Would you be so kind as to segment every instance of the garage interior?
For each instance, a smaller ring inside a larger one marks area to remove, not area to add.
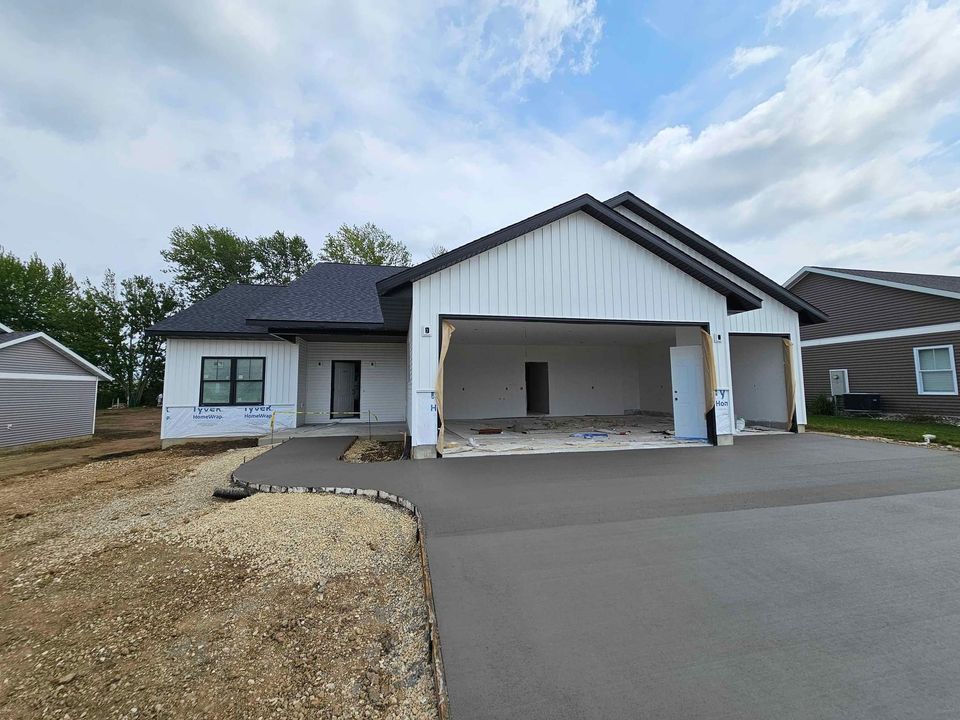
[[[443,457],[704,446],[710,445],[704,416],[704,385],[702,364],[697,364],[688,400],[694,403],[703,426],[689,437],[677,437],[674,416],[674,385],[671,372],[671,348],[686,346],[702,363],[701,330],[698,326],[459,318],[448,321],[454,326],[443,362]]]
[[[739,434],[749,434],[790,431],[794,421],[793,391],[792,376],[792,365],[789,342],[781,335],[735,334],[729,336],[735,424],[735,432]]]

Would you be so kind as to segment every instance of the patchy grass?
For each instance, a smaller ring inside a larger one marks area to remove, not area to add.
[[[873,418],[815,415],[808,416],[807,430],[811,431],[832,432],[846,435],[880,437],[888,439],[912,442],[923,442],[922,434],[936,434],[936,443],[960,448],[960,426],[935,422],[886,420]]]
[[[146,453],[160,449],[161,409],[156,407],[109,409],[97,411],[95,435],[87,438],[0,450],[0,482],[13,477]],[[241,440],[207,441],[176,446],[165,452],[184,455],[205,455],[218,453],[231,448],[257,445],[255,437]]]
[[[345,452],[342,459],[347,462],[359,463],[382,462],[398,460],[403,456],[403,443],[398,441],[386,441],[358,438]]]

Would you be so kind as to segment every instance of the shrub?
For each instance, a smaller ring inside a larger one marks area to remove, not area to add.
[[[807,403],[808,413],[814,415],[836,415],[836,408],[833,399],[825,394],[821,393],[812,400]]]

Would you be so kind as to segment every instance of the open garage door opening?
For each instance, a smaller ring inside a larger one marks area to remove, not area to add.
[[[785,432],[796,429],[795,389],[793,385],[792,346],[787,338],[777,335],[747,334],[729,334],[735,429],[738,434],[750,434],[776,432]]]
[[[678,325],[465,318],[448,318],[454,328],[444,361],[443,376],[444,457],[503,454],[636,449],[709,445],[712,428],[712,413],[706,413],[706,376],[713,372],[712,358],[704,358],[703,332],[699,326]]]

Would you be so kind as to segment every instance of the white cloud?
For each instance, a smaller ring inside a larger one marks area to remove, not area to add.
[[[731,249],[743,248],[748,257],[764,264],[779,276],[788,277],[792,266],[828,261],[835,248],[857,243],[859,257],[874,264],[885,264],[890,245],[881,238],[934,222],[932,216],[954,201],[956,163],[934,162],[942,150],[937,133],[956,119],[960,108],[960,3],[953,1],[934,7],[918,3],[890,20],[852,25],[844,41],[829,44],[798,59],[790,69],[782,88],[739,116],[695,131],[687,126],[670,127],[628,147],[608,168],[651,197]],[[942,238],[936,239],[933,225],[925,251],[903,261],[932,270],[951,270],[933,259]]]
[[[548,81],[564,54],[570,48],[574,49],[568,63],[572,71],[582,74],[589,72],[594,64],[593,50],[602,33],[602,21],[596,14],[596,0],[559,0],[555,2],[542,2],[538,0],[527,0],[518,6],[522,19],[522,30],[519,42],[520,58],[510,73],[517,82],[524,82],[527,76],[540,81]]]
[[[763,64],[779,56],[783,51],[783,47],[768,45],[763,46],[747,47],[737,47],[730,62],[730,76],[734,77],[751,67]]]
[[[267,14],[259,4],[125,3],[100,14],[68,4],[53,16],[24,5],[0,9],[0,236],[8,250],[64,259],[77,274],[99,275],[107,264],[122,273],[160,271],[159,251],[174,224],[219,223],[251,235],[279,228],[306,236],[315,246],[339,223],[376,221],[423,256],[435,242],[451,248],[585,191],[601,196],[629,188],[776,278],[785,278],[803,264],[834,263],[933,271],[960,270],[960,251],[944,257],[944,244],[957,237],[958,145],[949,146],[960,103],[960,0],[933,7],[919,3],[891,17],[817,8],[818,23],[839,23],[829,42],[812,50],[788,47],[795,60],[776,90],[704,127],[682,122],[637,136],[642,118],[622,119],[601,109],[562,132],[514,119],[513,108],[529,85],[593,67],[602,21],[593,0],[448,2],[366,3],[299,5]]]
[[[767,25],[768,29],[784,26],[785,22],[801,11],[812,8],[814,16],[822,18],[834,18],[846,16],[858,16],[861,21],[878,19],[890,6],[903,6],[899,0],[780,0],[767,12]]]
[[[810,4],[810,0],[780,0],[767,12],[768,24],[772,26],[779,26],[803,8]]]
[[[573,138],[560,138],[536,128],[524,132],[506,123],[497,108],[503,97],[559,74],[588,72],[602,27],[594,0],[449,2],[440,7],[425,0],[399,4],[322,2],[266,12],[259,3],[202,3],[174,0],[170,3],[121,5],[101,12],[69,6],[52,15],[36,5],[6,6],[0,12],[0,198],[0,224],[6,249],[25,255],[37,250],[47,259],[63,257],[77,274],[97,275],[108,265],[122,272],[157,272],[169,229],[178,224],[220,223],[250,235],[279,228],[302,233],[316,245],[341,222],[377,221],[421,253],[438,240],[451,247],[581,189],[591,174],[590,161]],[[538,188],[504,197],[525,162],[525,179]]]
[[[884,215],[893,218],[921,218],[960,211],[960,188],[941,191],[935,190],[920,190],[895,200]]]
[[[596,0],[483,0],[468,6],[471,12],[457,15],[454,23],[457,45],[466,48],[459,61],[461,71],[485,84],[502,80],[508,82],[510,91],[517,92],[530,83],[549,81],[555,71],[564,67],[577,74],[587,74],[594,66],[594,49],[602,34],[603,21],[597,14]]]

